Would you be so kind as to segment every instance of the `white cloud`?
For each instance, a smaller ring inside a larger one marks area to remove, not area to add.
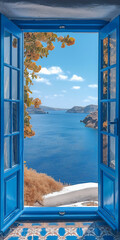
[[[34,81],[44,83],[47,85],[51,85],[51,83],[48,79],[44,78],[37,77],[37,79],[34,79]]]
[[[62,90],[63,94],[64,93],[68,92],[66,90]]]
[[[53,67],[47,68],[43,67],[40,71],[39,74],[51,75],[54,74],[61,74],[63,72],[62,69],[58,66],[51,66]]]
[[[98,88],[98,85],[96,84],[91,84],[87,86],[90,88]]]
[[[82,77],[75,74],[71,77],[70,81],[74,81],[83,82],[84,80]]]
[[[87,103],[93,102],[97,103],[98,99],[97,97],[89,96],[87,97],[89,98],[82,100]]]
[[[61,94],[55,94],[52,96],[57,97],[63,97],[65,95]]]
[[[87,97],[91,100],[97,100],[98,98],[97,97],[89,96]]]
[[[80,86],[73,86],[72,89],[78,90],[79,88],[80,90]]]
[[[65,80],[69,77],[67,75],[59,74],[58,77],[58,79]]]

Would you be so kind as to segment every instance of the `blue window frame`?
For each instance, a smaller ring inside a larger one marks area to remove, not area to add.
[[[0,165],[0,177],[1,175],[0,184],[0,231],[5,231],[9,225],[13,223],[21,214],[24,206],[23,197],[23,125],[23,62],[23,40],[22,31],[14,24],[1,14],[0,17],[0,22],[1,26],[0,31],[0,74],[1,78],[0,85],[0,95],[1,99],[0,106],[0,112],[1,116],[0,121],[0,139],[1,143],[0,148],[0,154],[1,158]]]
[[[119,46],[120,40],[120,17],[118,17],[108,24],[100,31],[99,38],[99,102],[99,127],[98,131],[99,135],[99,164],[98,162],[99,170],[99,182],[98,180],[99,187],[98,191],[99,195],[99,206],[98,213],[110,224],[113,229],[120,229],[120,189],[119,183],[120,169],[119,164],[120,154],[119,156],[120,132],[119,126],[120,120],[120,59],[120,50]]]
[[[120,53],[119,44],[120,36],[120,24],[119,17],[109,23],[97,20],[93,21],[87,20],[71,20],[30,21],[16,21],[12,22],[2,15],[0,15],[1,32],[0,43],[0,62],[1,68],[0,77],[0,95],[1,99],[0,110],[1,115],[0,124],[0,137],[1,141],[0,152],[1,159],[0,166],[0,174],[1,178],[0,187],[0,220],[0,231],[4,231],[20,216],[21,219],[32,219],[36,220],[41,219],[57,219],[61,220],[66,219],[78,220],[83,219],[98,219],[99,215],[103,217],[114,229],[119,229],[120,227],[119,219],[120,215],[119,201],[120,197],[119,188],[119,148],[119,139],[120,131],[118,127],[118,123],[120,118],[119,101],[119,87],[120,65],[119,61]],[[99,209],[90,207],[84,208],[25,208],[22,212],[24,206],[23,191],[23,128],[24,124],[23,117],[23,107],[24,103],[23,94],[23,43],[22,30],[27,32],[32,31],[63,31],[67,32],[72,31],[77,32],[99,32]],[[107,146],[107,150],[103,146]]]

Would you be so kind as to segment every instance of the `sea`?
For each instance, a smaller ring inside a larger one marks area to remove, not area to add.
[[[98,182],[98,130],[86,127],[84,123],[80,122],[80,120],[83,120],[88,114],[80,113],[66,113],[66,111],[49,111],[48,114],[31,114],[31,121],[32,127],[35,132],[35,136],[31,138],[26,138],[24,141],[24,159],[28,168],[34,169],[40,173],[44,173],[52,177],[56,180],[69,185],[84,183],[89,182]]]

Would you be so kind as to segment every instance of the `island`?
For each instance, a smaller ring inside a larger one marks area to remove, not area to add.
[[[61,108],[57,108],[51,107],[40,105],[40,107],[36,108],[35,109],[34,105],[31,105],[31,106],[27,108],[27,112],[30,114],[48,114],[50,110],[51,111],[65,111],[68,109]]]
[[[92,105],[88,105],[84,107],[82,106],[75,106],[72,108],[67,110],[66,113],[89,113],[97,111],[98,107],[99,106],[95,105],[91,104]]]
[[[98,110],[96,111],[91,113],[87,115],[84,119],[85,120],[80,120],[81,123],[82,121],[85,125],[85,127],[94,128],[94,129],[98,129]]]
[[[42,105],[39,107],[45,111],[66,111],[68,109],[64,108],[59,108],[51,107]]]
[[[27,108],[27,112],[30,114],[45,114],[48,113],[44,111],[41,107],[37,108],[35,108],[32,104],[31,106]]]

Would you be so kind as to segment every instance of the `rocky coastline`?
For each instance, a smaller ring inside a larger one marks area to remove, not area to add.
[[[82,120],[79,121],[82,122],[85,124],[85,127],[94,128],[94,129],[98,129],[98,111],[94,111],[96,112],[93,112],[89,114]]]

